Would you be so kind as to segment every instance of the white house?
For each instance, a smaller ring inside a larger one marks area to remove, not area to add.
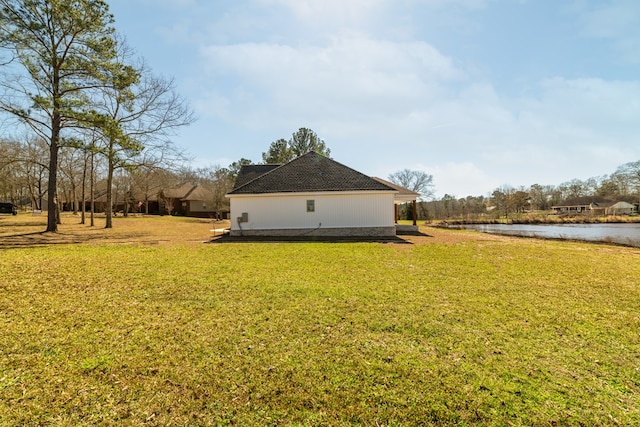
[[[386,185],[398,191],[394,197],[394,214],[396,225],[396,230],[399,231],[401,230],[406,232],[409,231],[416,232],[418,231],[417,220],[417,205],[416,201],[420,196],[421,194],[378,177],[372,177],[373,179]],[[401,225],[397,224],[398,220],[398,204],[409,203],[410,201],[412,204],[412,215],[413,225]]]
[[[394,202],[398,190],[326,157],[312,151],[282,165],[250,165],[241,167],[234,188],[226,195],[230,199],[231,221],[230,236],[396,236]]]

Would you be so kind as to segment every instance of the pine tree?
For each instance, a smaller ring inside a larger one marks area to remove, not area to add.
[[[0,64],[4,64],[0,78],[4,96],[0,98],[0,109],[11,114],[30,127],[33,132],[47,140],[49,146],[48,216],[46,231],[58,231],[57,198],[58,153],[60,148],[76,129],[96,126],[115,129],[109,119],[95,112],[92,106],[92,96],[101,86],[117,84],[123,89],[136,82],[137,76],[130,68],[118,62],[116,42],[114,36],[113,17],[109,12],[107,3],[101,0],[0,0]]]

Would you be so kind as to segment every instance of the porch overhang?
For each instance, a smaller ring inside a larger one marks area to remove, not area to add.
[[[412,211],[413,227],[417,232],[417,200],[420,196],[420,194],[391,182],[374,176],[373,179],[386,185],[397,191],[394,197],[394,216],[396,225],[396,229],[398,229],[398,205],[406,203],[412,203]]]

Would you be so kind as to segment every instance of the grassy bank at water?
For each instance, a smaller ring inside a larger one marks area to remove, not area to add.
[[[42,236],[37,243],[0,246],[0,425],[370,425],[640,425],[640,251],[628,248],[505,238],[461,231],[422,229],[430,236],[400,244],[364,243],[208,243],[210,222],[172,218],[118,218],[114,230],[88,230],[87,226],[64,225],[59,236]],[[16,220],[1,218],[0,240],[19,242],[9,221],[27,221],[19,215]],[[67,238],[85,243],[52,243]]]
[[[431,222],[433,226],[446,227],[453,225],[474,224],[550,224],[554,225],[567,224],[595,224],[618,223],[636,223],[640,224],[640,216],[636,215],[620,215],[594,216],[587,214],[532,214],[526,213],[524,214],[513,214],[507,217],[503,217],[497,218],[493,217],[481,216],[465,218],[452,218],[444,220],[439,220]]]

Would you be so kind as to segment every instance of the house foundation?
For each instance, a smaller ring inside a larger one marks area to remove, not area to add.
[[[229,236],[254,236],[277,237],[302,237],[306,236],[313,237],[391,237],[396,236],[396,226],[391,226],[387,227],[352,227],[330,228],[287,229],[232,229]]]

